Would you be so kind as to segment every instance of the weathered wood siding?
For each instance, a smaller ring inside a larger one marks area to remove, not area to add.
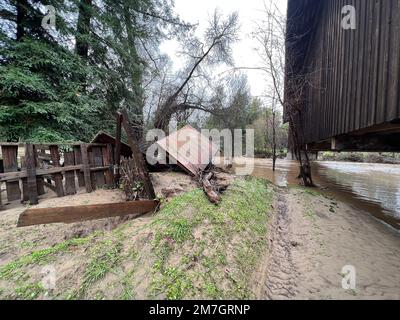
[[[309,28],[310,36],[296,47],[303,51],[303,57],[294,70],[301,70],[310,76],[311,85],[307,88],[301,108],[302,120],[306,143],[316,142],[376,125],[399,121],[400,117],[400,0],[325,0],[321,1],[299,0],[289,0],[288,21],[293,18],[292,24],[307,24],[297,28],[298,32],[303,32]],[[347,5],[356,7],[356,30],[344,30],[341,25],[342,21],[342,8]],[[300,16],[299,10],[314,12],[313,21],[296,18],[294,14]]]

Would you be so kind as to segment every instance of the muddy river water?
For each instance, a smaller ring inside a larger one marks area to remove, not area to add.
[[[370,214],[382,222],[387,224],[400,231],[400,165],[373,164],[338,162],[313,162],[313,177],[317,185],[321,188],[323,193],[333,197],[348,204],[362,212]],[[272,172],[272,162],[268,160],[256,159],[253,175],[257,177],[265,178],[280,186],[284,186],[299,185],[297,178],[299,171],[297,161],[279,160],[277,164],[277,168],[276,172]]]

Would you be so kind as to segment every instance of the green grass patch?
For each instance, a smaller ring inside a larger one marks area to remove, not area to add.
[[[16,260],[11,262],[4,266],[0,268],[0,279],[4,279],[7,280],[11,279],[14,275],[18,275],[18,271],[22,268],[31,265],[43,265],[47,264],[56,259],[56,255],[62,253],[67,252],[70,248],[87,244],[91,240],[91,236],[90,238],[80,239],[74,239],[66,241],[62,243],[58,244],[51,248],[35,251]]]
[[[249,298],[251,295],[246,283],[267,247],[267,224],[272,203],[273,191],[264,181],[253,178],[245,179],[237,179],[231,187],[223,196],[222,203],[217,207],[209,202],[201,190],[196,190],[175,198],[161,210],[154,223],[155,231],[153,250],[156,258],[153,267],[153,278],[151,282],[150,298],[158,297],[170,299],[178,299],[195,297],[220,298]],[[172,257],[176,256],[183,252],[179,264],[171,262]],[[233,264],[233,272],[226,274],[225,269],[229,264]],[[238,242],[228,247],[232,241]],[[196,228],[200,228],[195,236]],[[196,285],[195,279],[199,280]]]
[[[78,295],[79,298],[83,297],[91,286],[105,277],[107,273],[113,270],[118,264],[121,260],[121,254],[122,242],[118,240],[110,239],[112,240],[105,240],[98,243],[92,250],[91,259],[86,267],[85,274],[84,272],[83,282],[79,290]]]
[[[58,281],[55,296],[67,299],[103,299],[110,294],[104,291],[105,281],[111,281],[117,299],[131,300],[139,296],[174,300],[195,298],[224,299],[245,299],[253,297],[250,286],[251,278],[268,246],[268,224],[274,192],[274,188],[263,180],[252,178],[238,178],[225,193],[219,206],[210,203],[202,190],[198,189],[176,197],[168,203],[147,223],[136,227],[136,220],[125,223],[113,231],[92,235],[87,238],[70,240],[47,249],[35,251],[16,260],[0,268],[0,279],[9,280],[9,284],[14,286],[15,294],[22,299],[37,299],[43,292],[39,284],[20,285],[29,281],[30,275],[28,267],[32,265],[44,265],[54,262],[64,254],[70,254],[72,259],[83,259],[85,264],[74,277],[79,279],[80,286],[76,288],[63,288],[63,283]],[[85,246],[88,250],[79,250],[79,255],[75,258],[72,248],[78,246]],[[106,277],[111,272],[113,277]]]
[[[45,292],[45,290],[42,285],[41,283],[33,283],[35,284],[30,284],[24,285],[15,289],[15,292],[17,299],[26,300],[32,300],[36,299],[39,295]]]
[[[189,290],[193,289],[193,284],[187,273],[177,268],[170,267],[163,271],[161,277],[153,279],[151,286],[151,290],[150,295],[153,297],[163,293],[168,300],[178,300],[183,299],[187,292]]]

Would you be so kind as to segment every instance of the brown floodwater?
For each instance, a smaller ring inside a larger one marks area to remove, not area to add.
[[[348,204],[359,211],[364,212],[400,231],[400,165],[372,164],[340,162],[313,162],[313,177],[314,181],[324,194],[335,198]],[[281,160],[277,161],[277,168],[275,172],[272,171],[272,161],[260,159],[256,159],[253,175],[261,178],[265,178],[282,187],[298,185],[299,181],[297,178],[299,171],[298,163],[295,161]]]

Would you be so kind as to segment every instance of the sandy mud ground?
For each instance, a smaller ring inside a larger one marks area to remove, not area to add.
[[[278,195],[276,203],[276,212],[270,238],[270,253],[265,263],[266,274],[263,287],[259,294],[259,299],[400,299],[400,234],[394,230],[371,217],[368,213],[358,211],[344,204],[318,194],[314,191],[308,191],[298,188],[284,190]],[[356,274],[356,290],[344,290],[342,286],[343,276],[342,272],[343,266],[355,266]]]
[[[61,224],[43,225],[21,228],[16,227],[20,214],[29,207],[32,208],[44,208],[70,206],[89,205],[124,202],[126,197],[122,191],[101,189],[87,195],[82,188],[77,195],[59,198],[50,190],[46,189],[46,194],[40,198],[40,203],[36,206],[23,205],[18,202],[13,202],[6,206],[4,211],[0,211],[0,266],[5,264],[14,259],[35,250],[51,247],[66,240],[85,237],[96,231],[103,230],[110,231],[129,219],[129,217],[113,218],[69,224]],[[188,176],[182,173],[176,172],[152,173],[152,178],[156,193],[161,196],[165,197],[167,201],[174,196],[190,191],[196,188],[196,183]],[[149,219],[150,215],[146,215],[142,219]]]
[[[87,299],[144,299],[154,297],[169,299],[195,298],[228,299],[248,298],[267,299],[400,299],[400,234],[367,214],[313,190],[299,188],[277,188],[269,185],[267,189],[252,181],[233,186],[219,209],[208,203],[201,191],[196,191],[196,183],[182,173],[159,173],[152,176],[157,193],[164,196],[170,204],[157,215],[149,214],[124,225],[127,218],[106,219],[74,224],[58,224],[16,228],[18,217],[27,208],[18,203],[10,204],[5,211],[0,212],[0,269],[6,267],[5,276],[0,283],[0,296],[11,299],[44,299],[47,295],[37,283],[23,284],[29,279],[39,281],[41,262],[53,261],[60,270],[60,287],[53,298],[58,299],[80,298]],[[72,197],[52,198],[50,194],[40,201],[39,207],[98,204],[125,201],[121,191],[98,190],[91,194],[81,193]],[[349,265],[356,268],[356,290],[342,289],[343,267]],[[86,241],[69,243],[64,241],[86,237]],[[271,196],[271,200],[258,195],[259,189]],[[255,234],[260,238],[256,243],[251,242]],[[261,210],[267,215],[258,221]],[[249,199],[248,191],[255,187]],[[100,235],[90,236],[97,231],[101,231]]]

